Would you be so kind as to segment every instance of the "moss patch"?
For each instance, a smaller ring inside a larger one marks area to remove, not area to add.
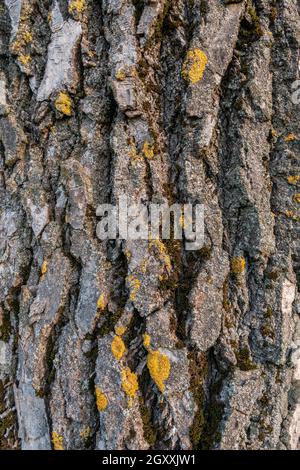
[[[241,350],[235,352],[237,363],[238,368],[243,371],[247,371],[252,370],[257,368],[257,366],[252,362],[249,349],[246,347],[244,347],[240,349]]]
[[[197,449],[201,438],[205,423],[204,409],[205,399],[204,389],[203,385],[207,372],[208,365],[207,360],[205,353],[198,355],[194,352],[190,352],[188,358],[189,356],[189,371],[191,379],[191,386],[190,388],[194,398],[197,408],[195,415],[194,420],[189,432],[193,450],[194,449]]]
[[[143,430],[144,438],[151,448],[152,447],[153,447],[156,441],[157,435],[157,433],[154,426],[153,426],[151,418],[152,418],[151,414],[151,410],[149,409],[145,403],[144,399],[140,395],[139,400],[139,408],[141,417],[143,424]]]

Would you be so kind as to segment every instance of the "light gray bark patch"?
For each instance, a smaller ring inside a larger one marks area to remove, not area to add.
[[[41,398],[36,396],[35,391],[30,382],[28,383],[22,383],[19,388],[15,387],[15,401],[18,415],[19,437],[22,442],[22,450],[51,450],[50,436],[44,400]]]
[[[5,0],[5,4],[9,12],[10,17],[11,21],[11,40],[14,38],[18,30],[19,23],[22,4],[22,0]]]
[[[53,92],[66,88],[71,92],[75,92],[78,82],[78,64],[75,59],[76,55],[76,51],[82,32],[82,28],[80,23],[71,19],[70,19],[61,25],[60,29],[55,30],[52,34],[51,42],[48,47],[47,63],[46,66],[45,73],[37,94],[37,100],[42,101],[48,99]]]

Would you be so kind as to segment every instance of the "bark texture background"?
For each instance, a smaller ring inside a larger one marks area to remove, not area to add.
[[[298,0],[0,0],[0,448],[5,449],[299,449],[300,417],[299,308],[300,250],[299,245],[300,201],[299,106],[291,102],[292,83],[299,78],[300,9]],[[189,253],[179,241],[102,243],[96,238],[97,204],[115,202],[124,191],[133,202],[202,202],[205,206],[205,243],[203,249]]]

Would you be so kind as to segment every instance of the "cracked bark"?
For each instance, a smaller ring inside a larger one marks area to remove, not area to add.
[[[300,18],[298,0],[265,1],[177,0],[68,0],[0,0],[0,304],[0,449],[299,449],[299,203],[299,106],[291,101],[293,83],[299,79]],[[123,192],[134,202],[199,202],[205,204],[205,243],[201,250],[189,253],[178,240],[161,243],[134,241],[101,243],[96,236],[97,206],[102,203],[115,203]],[[151,371],[150,351],[167,357],[171,368],[163,390]],[[188,66],[198,56],[208,58],[202,73]],[[116,359],[111,346],[116,336],[126,351]],[[138,392],[128,397],[128,381],[132,375],[138,379]]]

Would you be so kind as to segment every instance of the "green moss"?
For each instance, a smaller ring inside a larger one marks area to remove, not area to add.
[[[5,417],[0,420],[0,449],[3,450],[7,450],[11,449],[10,443],[9,442],[11,436],[12,438],[13,431],[10,432],[9,429],[13,427],[15,423],[15,415],[12,411],[5,416]]]
[[[249,5],[247,10],[251,18],[253,27],[255,32],[257,36],[262,36],[263,34],[263,32],[261,26],[260,21],[255,8],[252,4],[252,2],[249,2]]]
[[[5,410],[5,390],[4,385],[2,380],[0,380],[0,414],[2,414]]]
[[[265,317],[267,318],[271,318],[273,315],[273,309],[269,306],[267,306],[267,308],[265,312]]]
[[[264,442],[267,437],[271,435],[273,429],[272,426],[269,425],[263,422],[261,422],[260,425],[260,429],[259,433],[258,438],[261,442]]]
[[[171,239],[165,241],[165,245],[172,264],[172,269],[171,273],[160,281],[160,288],[163,290],[168,290],[174,293],[179,285],[179,280],[182,262],[181,256],[182,250],[182,245],[180,240],[174,240],[171,236]]]
[[[260,399],[259,398],[259,402],[263,408],[264,408],[268,407],[270,403],[270,399],[267,393],[264,393]]]
[[[193,449],[197,449],[201,438],[205,423],[204,409],[205,401],[205,397],[203,384],[207,373],[208,364],[206,355],[204,353],[200,356],[195,353],[190,352],[188,357],[189,361],[189,369],[191,380],[190,389],[197,407],[193,423],[189,431],[191,443]]]
[[[272,339],[276,338],[275,337],[275,333],[273,327],[269,325],[263,325],[260,330],[262,334],[264,337],[266,336]]]
[[[266,275],[267,279],[273,280],[277,280],[279,278],[280,274],[281,273],[277,270],[275,270],[268,272]]]
[[[227,278],[223,284],[223,306],[224,310],[228,313],[230,312],[232,307],[230,302],[229,299],[229,283],[228,276]],[[228,326],[225,324],[226,327],[231,327],[229,326]]]
[[[144,0],[133,0],[133,4],[135,8],[135,22],[137,26],[138,24],[140,19],[144,8]]]
[[[114,331],[114,328],[117,323],[121,317],[123,312],[123,308],[121,307],[114,312],[115,313],[107,312],[105,322],[99,327],[98,332],[99,336],[103,337],[104,336]]]
[[[137,434],[135,429],[132,426],[129,431],[129,435],[128,436],[129,440],[131,440],[135,439],[136,435]]]
[[[207,14],[209,9],[208,6],[207,0],[201,0],[200,5],[200,11],[202,16],[206,17]]]
[[[199,251],[199,255],[205,260],[210,258],[212,253],[212,247],[210,246],[203,246]]]
[[[245,18],[242,19],[240,32],[239,39],[239,45],[246,44],[257,40],[263,35],[263,31],[259,17],[257,13],[256,9],[251,0],[248,0]]]
[[[2,319],[2,323],[0,327],[0,337],[2,341],[7,342],[9,341],[11,333],[12,333],[12,329],[11,325],[9,312],[8,312],[4,310],[3,313]]]
[[[214,382],[210,388],[209,392],[210,400],[204,415],[205,421],[198,448],[201,450],[212,450],[215,446],[221,439],[220,425],[221,423],[224,411],[224,406],[219,397],[220,392],[222,388],[223,380],[224,378],[220,377],[219,379]]]
[[[252,362],[249,349],[247,347],[243,347],[238,351],[235,352],[237,363],[238,368],[242,370],[243,371],[247,371],[252,370],[257,368],[257,366]]]
[[[172,4],[171,0],[165,0],[164,7],[162,12],[159,16],[156,23],[155,27],[155,31],[154,36],[155,40],[159,41],[162,39],[163,35],[164,23],[166,18],[168,14]]]
[[[272,23],[274,23],[276,19],[278,14],[277,9],[275,6],[272,6],[270,9],[270,19]]]
[[[151,419],[151,411],[146,405],[144,401],[143,397],[139,396],[139,409],[141,417],[143,424],[143,430],[144,438],[151,448],[155,445],[155,444],[157,436],[157,433],[154,426],[153,425]]]

